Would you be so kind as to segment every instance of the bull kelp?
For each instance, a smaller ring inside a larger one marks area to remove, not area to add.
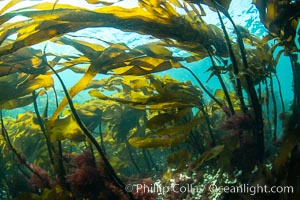
[[[265,28],[264,34],[256,34],[236,22],[230,10],[234,2],[230,0],[131,0],[83,0],[77,1],[55,0],[51,2],[27,0],[1,1],[0,18],[0,117],[1,124],[0,199],[123,199],[133,200],[156,199],[300,199],[299,185],[300,135],[300,66],[299,62],[300,34],[300,1],[253,0],[249,13],[258,12],[260,19],[260,29]],[[291,71],[292,87],[287,84],[286,71]],[[292,97],[285,96],[288,89],[293,91]],[[115,38],[111,36],[111,32],[118,34]],[[215,187],[228,188],[226,191]]]

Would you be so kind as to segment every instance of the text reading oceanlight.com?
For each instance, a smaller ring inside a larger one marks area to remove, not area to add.
[[[295,189],[291,186],[276,186],[258,185],[260,184],[254,185],[244,184],[237,186],[219,186],[212,184],[208,187],[208,188],[210,192],[214,193],[217,192],[226,193],[247,194],[251,195],[260,194],[285,193],[293,193]],[[165,186],[154,184],[149,185],[143,184],[136,184],[132,185],[127,185],[125,189],[129,192],[135,192],[152,193],[163,194],[163,195],[169,192],[180,193],[197,193],[202,192],[204,188],[190,184],[182,186],[178,184],[175,184],[171,186]]]

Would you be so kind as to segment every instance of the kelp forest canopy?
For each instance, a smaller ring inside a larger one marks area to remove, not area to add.
[[[232,0],[84,0],[76,2],[60,0],[47,1],[19,0],[1,1],[0,16],[0,100],[1,119],[0,199],[180,199],[191,198],[187,191],[177,197],[172,194],[143,193],[134,189],[129,191],[125,184],[151,184],[158,180],[161,185],[169,185],[171,179],[179,180],[181,184],[189,184],[187,180],[175,179],[180,175],[193,176],[190,181],[204,188],[210,184],[207,177],[212,177],[220,185],[262,182],[268,185],[291,185],[295,188],[300,187],[295,177],[299,177],[300,143],[300,65],[299,61],[300,35],[299,21],[300,1],[254,0],[252,9],[259,13],[259,19],[266,30],[265,35],[256,35],[234,21],[229,10]],[[287,62],[284,67],[292,73],[293,98],[287,100],[282,91],[286,89],[277,68],[283,56]],[[300,199],[300,194],[296,192],[290,194],[269,196],[260,195],[255,199]],[[223,194],[202,190],[195,199],[225,198]],[[94,33],[105,29],[121,32],[119,38],[112,40],[109,31],[103,32],[103,38]],[[132,42],[124,35],[135,35],[146,39]],[[215,24],[209,22],[208,15],[212,15],[219,21]],[[227,195],[232,199],[241,199],[244,194]],[[191,64],[205,70],[204,74],[195,71]],[[180,75],[176,77],[169,72],[175,68]],[[210,85],[212,79],[218,84]],[[183,80],[177,77],[192,77]]]

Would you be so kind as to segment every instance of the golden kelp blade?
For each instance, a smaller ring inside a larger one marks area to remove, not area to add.
[[[41,131],[39,123],[37,122],[36,115],[35,113],[27,111],[28,112],[20,113],[18,114],[16,118],[15,123],[16,124],[18,128],[16,132],[13,134],[15,134],[14,139],[16,140],[25,136],[25,135],[29,135],[31,137],[41,133]]]
[[[298,127],[297,129],[292,132],[291,132],[285,137],[282,145],[280,148],[279,154],[277,156],[274,162],[274,168],[276,173],[280,173],[280,171],[284,169],[284,167],[288,161],[288,160],[290,157],[290,152],[298,145],[300,141],[300,137],[299,134],[300,128]]]
[[[80,51],[84,53],[85,56],[89,58],[92,64],[91,64],[81,80],[72,87],[69,92],[70,97],[73,98],[76,94],[85,89],[92,79],[98,73],[107,73],[108,71],[112,71],[119,74],[127,74],[128,70],[124,72],[120,65],[127,65],[124,63],[129,63],[129,65],[136,65],[137,68],[142,68],[141,65],[145,65],[142,72],[132,71],[129,70],[130,74],[138,75],[161,71],[168,69],[172,67],[180,67],[179,62],[174,62],[162,59],[145,56],[141,57],[141,53],[152,55],[156,57],[170,57],[172,54],[172,52],[161,46],[154,43],[144,45],[132,50],[128,48],[125,44],[112,44],[107,48],[104,51],[101,45],[92,45],[86,42],[82,42],[62,37],[60,40],[56,40],[56,42],[61,43],[65,43],[72,46]],[[68,99],[64,98],[57,109],[53,115],[49,120],[52,121],[57,118],[57,117],[62,110],[67,104],[67,100]],[[145,68],[148,70],[144,70]]]
[[[115,75],[146,75],[152,73],[164,71],[173,68],[180,68],[181,64],[178,62],[174,62],[171,60],[165,60],[157,58],[146,57],[142,57],[142,58],[135,59],[127,64],[123,67],[119,67],[111,70]]]
[[[191,112],[191,108],[185,108],[175,112],[174,110],[173,112],[159,113],[159,114],[152,117],[146,122],[146,127],[150,129],[158,129],[162,127],[165,124],[169,122],[177,120],[185,116],[189,113]]]
[[[83,134],[81,129],[74,118],[73,115],[68,115],[61,118],[59,118],[54,121],[54,123],[48,123],[47,120],[45,124],[46,128],[46,132],[52,142],[57,141],[61,141],[65,139],[68,139],[75,142],[80,142],[84,140],[85,138],[84,134]]]
[[[215,8],[216,8],[222,11],[223,12],[227,12],[229,8],[231,1],[232,0],[186,0],[184,1],[189,2],[197,4],[204,4],[214,9]]]
[[[91,65],[88,70],[84,75],[69,91],[69,96],[72,98],[81,91],[85,89],[92,79],[96,76],[97,72],[94,66]],[[49,124],[53,123],[57,118],[61,112],[68,103],[67,99],[65,96],[49,120]]]
[[[196,107],[200,106],[201,102],[201,91],[194,86],[176,81],[170,78],[166,78],[162,80],[154,76],[149,76],[145,77],[145,84],[147,81],[149,85],[140,91],[136,89],[129,92],[129,94],[121,93],[117,96],[107,96],[103,94],[97,90],[93,90],[89,92],[91,96],[101,99],[106,100],[110,100],[118,102],[132,106],[138,109],[145,109],[156,110],[160,109],[164,110],[173,109],[177,107],[181,108],[188,107]],[[129,79],[127,82],[130,81],[130,77],[122,77],[122,79]],[[131,87],[131,85],[127,85],[126,87]],[[135,85],[132,86],[135,87]]]
[[[46,20],[42,22],[34,22],[18,30],[19,34],[19,36],[16,40],[16,41],[1,48],[0,49],[0,53],[1,55],[5,55],[13,52],[21,48],[22,47],[33,45],[63,34],[69,32],[73,30],[77,30],[80,26],[79,24],[75,24],[71,25],[69,23],[60,21],[52,21]]]
[[[176,135],[183,134],[188,135],[192,128],[196,126],[199,123],[195,121],[186,124],[180,125],[176,125],[172,127],[168,128],[160,129],[152,134],[149,134],[149,136],[151,135],[155,137],[158,136],[168,136],[173,137],[171,136]]]
[[[43,3],[32,7],[32,8],[37,9],[33,11],[21,10],[4,15],[0,17],[0,23],[7,21],[17,15],[32,18],[26,27],[17,31],[24,32],[28,31],[26,34],[22,34],[21,38],[18,37],[14,43],[0,48],[0,55],[3,55],[11,53],[27,45],[32,45],[59,36],[68,32],[73,32],[88,27],[101,27],[105,26],[119,28],[120,30],[137,32],[143,34],[151,34],[156,37],[163,39],[171,38],[181,43],[203,44],[205,46],[211,46],[210,42],[215,40],[213,39],[209,32],[201,30],[194,24],[189,22],[179,16],[172,16],[172,14],[165,16],[160,15],[156,13],[150,13],[141,8],[137,8],[127,9],[114,6],[110,6],[93,10],[89,10],[72,6],[57,4],[52,14],[52,4]],[[219,41],[215,43],[216,49],[226,46],[224,41]],[[183,30],[181,23],[177,23],[177,18],[181,20],[185,25]],[[35,27],[34,32],[28,32]]]
[[[107,0],[108,1],[104,0],[86,0],[87,3],[94,4],[99,4],[100,3],[106,6],[108,6],[121,1],[123,0],[115,0],[111,1]]]
[[[106,49],[105,47],[99,44],[96,44],[85,41],[78,40],[73,38],[72,39],[67,37],[60,37],[60,38],[52,40],[52,41],[56,43],[61,44],[69,45],[73,47],[82,53],[83,55],[91,60],[95,60],[100,54],[102,52]]]
[[[5,102],[1,104],[0,105],[0,109],[4,109],[8,110],[18,108],[23,107],[32,103],[33,101],[33,96],[31,95],[27,95],[22,97],[21,97],[10,100]],[[38,94],[36,95],[40,95],[44,92],[40,90]]]
[[[180,2],[178,1],[180,0],[169,0],[170,3],[175,6],[179,8],[182,8],[182,6]]]
[[[170,114],[168,113],[163,113],[158,115],[157,115],[148,120],[147,119],[146,127],[150,129],[155,129],[159,128],[166,123],[169,122],[175,118]]]
[[[201,120],[196,118],[190,122],[186,124],[176,126],[169,128],[161,129],[156,132],[149,134],[144,137],[133,137],[129,139],[129,144],[137,148],[150,148],[165,147],[169,147],[185,142],[185,141],[188,137],[192,129],[193,128],[199,124]]]
[[[1,15],[7,10],[17,4],[23,0],[11,0],[10,2],[3,7],[0,11],[0,15]]]
[[[170,137],[167,136],[159,138],[151,138],[137,137],[133,137],[128,140],[129,144],[137,148],[155,148],[166,147],[170,147],[181,143],[185,141],[187,137],[188,136],[181,134],[183,135],[179,135]]]
[[[135,108],[139,109],[160,110],[158,109],[166,110],[171,109],[177,107],[194,107],[199,105],[192,103],[194,102],[186,102],[176,101],[176,99],[170,99],[169,101],[163,96],[158,95],[154,97],[149,96],[149,97],[145,96],[141,96],[141,95],[134,97],[136,99],[131,100],[127,100],[123,98],[109,97],[96,90],[94,90],[89,92],[90,95],[97,98],[105,100],[110,100],[125,104],[127,104]]]
[[[102,105],[94,105],[90,102],[83,104],[76,104],[74,105],[80,118],[87,128],[92,132],[98,126],[101,121],[102,111],[99,109],[104,106]],[[62,112],[63,116],[72,114],[68,111],[69,112]]]
[[[168,167],[174,169],[175,167],[174,173],[178,173],[186,169],[186,166],[188,162],[189,162],[192,157],[192,154],[186,149],[181,149],[177,151],[168,155],[167,161],[168,163]]]
[[[157,58],[170,58],[172,55],[173,54],[172,51],[169,50],[163,46],[165,44],[161,42],[151,42],[153,43],[149,43],[135,47],[134,49],[137,50],[141,51],[145,54],[152,57]]]
[[[119,79],[121,82],[123,84],[128,87],[132,88],[134,91],[143,90],[148,88],[148,90],[150,86],[149,85],[149,80],[145,79],[145,77],[139,76],[127,76],[127,78]]]
[[[101,63],[97,63],[96,59],[102,52],[101,50],[103,49],[101,45],[90,45],[89,43],[72,40],[63,37],[59,40],[56,40],[57,43],[65,43],[72,46],[80,51],[82,51],[90,60],[92,64],[90,64],[86,72],[82,78],[69,90],[69,96],[72,98],[81,91],[85,89],[93,78],[95,77],[98,72],[98,68],[102,66]],[[67,99],[65,96],[64,98],[59,105],[50,119],[48,123],[53,123],[56,118],[57,118],[64,108],[68,103]],[[95,56],[94,52],[98,53]]]
[[[95,77],[98,72],[102,71],[104,73],[107,69],[108,71],[110,67],[116,60],[121,59],[127,59],[126,54],[124,58],[123,56],[127,47],[124,45],[112,44],[110,47],[106,48],[103,52],[99,52],[99,56],[95,59],[91,58],[91,63],[87,71],[84,75],[69,91],[69,96],[72,98],[87,87],[91,80]],[[61,102],[50,119],[50,123],[54,121],[59,115],[60,113],[63,109],[68,103],[66,96]],[[78,48],[82,50],[84,46],[77,43]],[[88,48],[84,48],[85,51]],[[105,68],[106,65],[108,69]]]
[[[294,24],[294,19],[297,19],[300,13],[300,1],[285,1],[283,2],[274,0],[270,1],[258,0],[254,0],[253,2],[259,11],[260,15],[260,20],[266,27],[272,36],[276,36],[280,38],[283,45],[292,52],[297,51],[294,40],[297,27]],[[295,20],[298,24],[297,20]]]
[[[41,88],[45,88],[46,89],[52,87],[54,84],[53,78],[49,75],[39,75],[31,79],[24,82],[20,85],[18,87],[19,82],[18,81],[8,84],[7,83],[4,87],[0,87],[1,96],[0,97],[0,104],[3,104],[8,101],[14,99],[25,96],[30,94],[34,91]],[[21,79],[21,81],[25,81],[23,80]]]
[[[23,84],[25,85],[20,86],[20,91],[22,88],[22,93],[26,94],[30,93],[39,88],[46,88],[46,89],[51,87],[55,84],[54,83],[52,76],[46,75],[40,75],[38,76],[32,80],[28,81],[28,83]]]
[[[1,67],[0,68],[0,76],[11,74],[17,72],[24,72],[28,74],[42,74],[46,72],[47,71],[47,67],[44,62],[44,58],[41,50],[37,50],[30,47],[26,47],[21,49],[20,49],[12,54],[8,55],[5,55],[1,57],[0,62]]]
[[[224,149],[224,145],[220,145],[216,146],[210,149],[203,153],[197,161],[196,160],[193,166],[194,169],[197,169],[202,166],[202,164],[214,158],[220,154]]]
[[[215,97],[221,100],[224,99],[225,99],[225,95],[223,90],[221,89],[217,89],[214,94]],[[237,100],[237,99],[234,93],[232,92],[229,94],[231,99]]]

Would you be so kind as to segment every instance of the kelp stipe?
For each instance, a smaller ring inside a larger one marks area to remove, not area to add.
[[[296,128],[300,126],[300,84],[300,65],[298,61],[298,56],[299,55],[290,53],[288,56],[289,56],[290,61],[292,69],[293,75],[294,96],[293,100],[292,109],[292,113],[288,121],[287,129],[289,130],[293,130],[298,129]]]
[[[270,79],[270,86],[271,94],[273,105],[273,130],[274,128],[273,133],[273,141],[276,141],[277,139],[277,104],[274,92],[274,86],[273,88],[274,82],[273,84],[273,79],[272,77],[268,78]]]
[[[232,102],[229,95],[228,90],[225,85],[223,79],[220,74],[220,73],[217,68],[213,57],[213,54],[210,47],[206,45],[203,45],[208,54],[211,61],[212,67],[211,66],[212,71],[213,71],[211,76],[214,75],[216,75],[219,82],[224,92],[225,96],[228,106],[229,110],[232,116],[235,113]],[[192,8],[196,15],[200,20],[202,20],[200,12],[192,5],[194,4],[189,4]],[[189,12],[185,5],[184,8],[187,14],[189,15]],[[199,80],[197,80],[197,81],[203,89],[204,88]],[[202,8],[198,3],[199,9],[203,9]],[[204,91],[207,93],[207,92],[205,89]],[[209,93],[208,95],[211,97],[211,96]],[[217,101],[218,105],[220,105]],[[204,12],[205,11],[201,10],[202,11]],[[222,110],[224,108],[223,106]],[[202,22],[204,22],[203,20]],[[227,112],[226,114],[228,114]]]
[[[131,149],[129,148],[131,148],[127,140],[126,139],[125,146],[127,147],[125,147],[128,152],[129,157],[133,165],[139,174],[140,172],[141,174],[141,170],[136,161],[133,155],[133,153]]]
[[[58,73],[53,69],[54,68],[47,63],[47,66],[52,70],[55,75],[56,75],[60,82],[62,87],[73,115],[75,118],[78,124],[84,133],[91,142],[95,147],[100,155],[104,163],[105,168],[107,169],[108,173],[114,184],[122,190],[130,199],[134,200],[134,198],[131,192],[129,192],[125,189],[125,185],[118,177],[113,168],[110,164],[106,156],[101,147],[96,140],[90,133],[81,120],[73,104],[72,100],[69,95],[66,87]]]
[[[254,135],[256,137],[256,141],[258,149],[256,154],[259,159],[260,162],[263,162],[265,149],[264,144],[264,133],[263,126],[264,124],[262,114],[262,107],[258,99],[257,93],[256,93],[254,85],[249,75],[246,72],[245,77],[247,87],[246,89],[248,92],[249,98],[254,112],[256,125],[255,124]],[[224,14],[229,20],[233,26],[237,36],[237,42],[240,49],[244,69],[246,70],[250,67],[248,67],[248,62],[246,57],[246,53],[242,37],[234,22],[226,9],[223,12]],[[222,24],[222,20],[220,16],[220,13],[218,12],[219,17]],[[223,29],[225,34],[226,31],[225,26]],[[215,0],[213,0],[213,1],[215,5],[217,4]],[[227,44],[229,43],[231,42],[227,42]],[[240,90],[239,93],[241,92]]]
[[[54,94],[55,99],[56,109],[58,106],[59,105],[57,92],[54,86],[52,87]]]
[[[36,99],[37,99],[36,93],[35,90],[32,94],[34,108],[38,122],[40,126],[41,130],[46,142],[47,146],[47,148],[51,164],[54,165],[54,160],[53,156],[52,151],[54,151],[53,147],[46,133],[44,122],[44,121],[41,116],[39,112],[39,111]],[[48,98],[47,96],[46,109],[48,106]]]
[[[211,94],[206,88],[197,76],[192,70],[185,66],[180,67],[190,72],[191,74],[196,80],[203,91],[216,103],[217,103],[217,104],[222,110],[224,107],[224,106],[218,99],[214,97],[215,96]]]
[[[279,94],[280,98],[280,100],[282,108],[282,112],[285,113],[286,112],[283,98],[282,89],[280,81],[278,77],[277,73],[274,73],[274,75],[277,81]]]
[[[100,137],[101,148],[102,148],[104,155],[106,155],[106,151],[105,148],[103,135],[101,121],[102,123],[102,111],[98,109],[98,110],[96,111],[100,113],[98,125],[98,130]]]
[[[55,152],[56,162],[54,166],[54,169],[57,170],[58,178],[61,186],[68,191],[70,191],[70,185],[67,183],[66,178],[66,170],[64,165],[63,150],[61,141],[57,141],[57,149],[56,151],[54,147],[53,150],[54,154]],[[54,86],[52,88],[54,93],[56,108],[58,107],[58,98],[56,90]],[[48,116],[48,111],[47,113],[48,107],[48,95],[46,92],[47,96],[47,103],[44,114],[44,115],[45,120]],[[44,52],[44,56],[46,47],[45,45]],[[50,143],[52,146],[53,147],[52,143]],[[44,59],[46,60],[46,56]],[[57,166],[57,167],[55,166],[56,164]],[[46,62],[48,63],[47,60]]]
[[[187,67],[183,66],[181,67],[184,69],[185,69],[191,73],[191,74],[196,80],[200,86],[203,90],[204,91],[205,91],[207,95],[213,99],[220,107],[225,113],[225,114],[229,115],[229,114],[226,110],[223,104],[212,95],[205,87],[200,80],[192,70]],[[205,106],[203,102],[203,98],[201,96],[201,105],[199,105],[199,108],[203,114],[205,118],[207,125],[209,133],[212,143],[211,147],[212,146],[213,148],[216,144],[216,141],[211,128],[211,125],[209,117],[206,111],[205,110]]]
[[[218,16],[221,23],[221,27],[223,31],[228,49],[229,53],[233,68],[234,75],[235,75],[234,79],[235,79],[237,93],[241,104],[241,108],[244,113],[248,110],[248,109],[245,103],[243,94],[241,82],[240,77],[238,77],[239,71],[237,62],[236,57],[233,50],[231,42],[229,38],[229,36],[223,21],[219,11],[217,9]]]
[[[229,95],[228,90],[226,87],[224,82],[221,76],[219,71],[216,69],[216,65],[212,54],[211,49],[210,51],[207,47],[206,49],[207,50],[210,60],[211,60],[212,68],[212,69],[217,77],[225,95],[226,100],[228,105],[228,107],[230,111],[231,115],[234,115],[235,113],[232,102]]]
[[[3,137],[8,145],[9,148],[14,154],[17,158],[17,162],[21,163],[20,164],[25,166],[29,171],[35,175],[42,181],[43,181],[43,177],[41,177],[41,175],[34,170],[33,169],[28,162],[24,156],[22,156],[12,144],[7,131],[5,127],[3,118],[2,109],[0,111],[1,132],[3,136]],[[21,172],[25,173],[24,171]],[[27,174],[24,175],[28,176]]]

